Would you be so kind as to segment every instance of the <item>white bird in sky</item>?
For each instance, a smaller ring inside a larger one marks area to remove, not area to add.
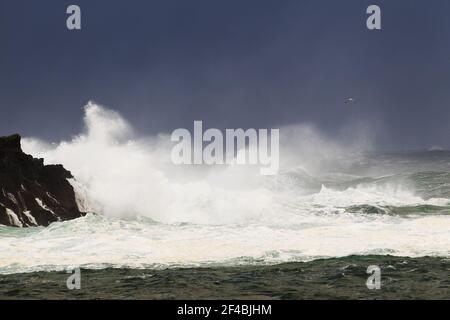
[[[350,97],[345,100],[345,104],[351,103],[355,103],[355,99],[351,97]]]

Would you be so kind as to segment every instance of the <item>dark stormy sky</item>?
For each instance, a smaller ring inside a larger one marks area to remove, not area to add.
[[[344,127],[359,123],[377,131],[377,144],[382,148],[427,148],[434,145],[450,147],[450,0],[415,0],[376,1],[354,0],[162,0],[131,1],[81,0],[0,0],[0,135],[16,132],[52,140],[67,138],[81,130],[82,106],[90,100],[119,111],[142,133],[148,134],[183,127],[192,128],[192,120],[203,120],[206,127],[233,128],[267,128],[297,123],[312,123],[331,137]],[[77,3],[82,9],[82,31],[68,31],[66,27],[66,6]],[[376,3],[382,8],[382,31],[369,31],[366,27],[366,7]],[[344,104],[346,97],[354,97],[357,103]]]

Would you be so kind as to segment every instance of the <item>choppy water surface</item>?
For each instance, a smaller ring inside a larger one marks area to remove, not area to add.
[[[151,269],[119,269],[81,270],[81,290],[68,290],[66,286],[67,272],[41,272],[21,274],[0,275],[0,299],[450,299],[450,263],[448,259],[427,257],[419,258],[412,258],[385,256],[350,256],[352,257],[326,259],[302,263],[288,263],[271,266],[250,266],[203,268],[183,268],[159,270]],[[366,286],[367,275],[366,270],[369,265],[378,265],[381,269],[381,288],[377,290],[369,290]]]
[[[76,220],[54,224],[46,228],[29,228],[25,229],[0,227],[0,273],[4,274],[21,272],[61,270],[67,267],[79,266],[87,268],[121,267],[144,268],[251,265],[262,265],[295,261],[309,261],[314,259],[355,255],[385,254],[414,257],[431,256],[448,257],[450,252],[450,199],[449,191],[450,177],[447,172],[438,170],[441,164],[447,165],[449,153],[430,153],[420,154],[418,164],[422,164],[424,158],[435,162],[426,164],[428,168],[435,166],[433,171],[404,172],[376,177],[348,175],[342,174],[323,177],[312,177],[300,170],[292,171],[266,181],[261,192],[266,193],[266,206],[257,213],[244,212],[242,216],[235,212],[231,212],[232,218],[227,221],[219,219],[199,223],[180,220],[172,223],[158,222],[146,217],[124,219],[92,214]],[[409,159],[409,166],[415,158],[404,153],[401,168],[405,169],[404,158]],[[390,165],[395,168],[395,161],[391,160]]]
[[[32,273],[25,279],[44,279],[40,271],[48,272],[50,278],[59,276],[54,272],[77,266],[92,271],[95,278],[106,278],[129,273],[134,275],[154,270],[162,275],[176,274],[180,268],[192,268],[181,272],[189,277],[206,268],[211,276],[238,267],[270,275],[271,265],[295,262],[299,268],[324,268],[322,276],[327,277],[352,255],[360,256],[349,260],[362,268],[358,261],[369,255],[418,258],[413,263],[424,265],[416,270],[436,272],[437,278],[447,266],[445,261],[450,255],[450,151],[391,152],[363,153],[353,145],[344,145],[326,140],[308,127],[280,128],[280,173],[274,176],[261,176],[258,168],[245,166],[215,167],[175,167],[168,158],[170,151],[163,136],[154,139],[128,137],[129,125],[117,114],[90,103],[85,110],[86,132],[69,141],[51,145],[32,139],[24,139],[24,150],[51,163],[61,163],[78,178],[73,182],[80,205],[93,213],[76,220],[55,223],[46,228],[29,228],[23,229],[0,226],[0,273],[9,285],[21,273]],[[436,294],[449,283],[447,277],[434,283],[439,289]]]

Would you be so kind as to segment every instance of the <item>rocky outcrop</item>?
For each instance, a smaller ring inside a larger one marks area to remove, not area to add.
[[[67,179],[73,176],[61,165],[44,165],[43,159],[37,159],[24,153],[21,148],[21,137],[16,134],[6,137],[0,137],[0,224],[19,227],[38,226],[46,226],[53,222],[73,219],[84,215],[79,210],[76,202],[74,189]]]

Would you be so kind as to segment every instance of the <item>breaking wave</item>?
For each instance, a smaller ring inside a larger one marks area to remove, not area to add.
[[[53,144],[32,138],[23,139],[23,151],[42,158],[48,163],[61,163],[77,177],[72,182],[77,192],[77,198],[82,209],[95,213],[76,220],[55,223],[46,228],[19,228],[0,227],[0,273],[63,269],[70,266],[101,267],[165,267],[213,265],[261,264],[289,261],[303,261],[326,257],[336,257],[354,254],[388,254],[408,256],[438,255],[450,256],[450,176],[447,170],[450,159],[449,153],[411,155],[377,155],[365,152],[370,143],[364,130],[351,139],[328,139],[311,126],[305,125],[280,128],[280,173],[276,176],[261,176],[256,166],[174,166],[170,160],[170,139],[167,133],[152,137],[137,137],[130,125],[117,113],[90,102],[85,108],[85,131],[69,140]]]

